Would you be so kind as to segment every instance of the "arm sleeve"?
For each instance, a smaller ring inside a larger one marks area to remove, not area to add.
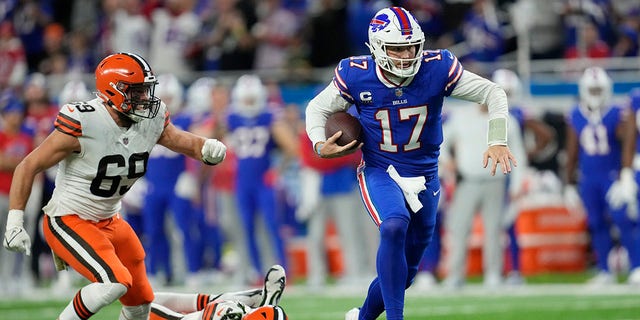
[[[339,91],[332,82],[327,87],[312,99],[308,104],[305,113],[305,121],[307,134],[312,142],[312,146],[315,146],[319,142],[326,140],[324,127],[327,119],[333,113],[340,111],[346,111],[351,104],[341,96]]]
[[[507,98],[504,90],[494,83],[471,72],[465,70],[452,93],[452,97],[487,105],[489,114],[489,127],[487,139],[488,145],[507,145],[508,130],[507,126],[508,112]]]

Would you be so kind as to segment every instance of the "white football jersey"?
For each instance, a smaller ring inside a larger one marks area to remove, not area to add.
[[[100,99],[96,98],[87,102],[68,104],[61,107],[55,122],[55,130],[77,137],[81,146],[81,152],[72,154],[59,163],[53,196],[43,210],[48,216],[61,216],[75,214],[84,219],[97,221],[111,217],[118,213],[121,207],[120,200],[136,181],[145,174],[150,151],[156,144],[169,121],[169,116],[165,104],[162,102],[158,114],[154,119],[145,119],[127,128],[119,127],[112,118]]]

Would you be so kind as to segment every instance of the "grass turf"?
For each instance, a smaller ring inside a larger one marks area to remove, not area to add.
[[[449,320],[453,319],[502,320],[512,319],[525,320],[566,320],[570,319],[591,320],[619,320],[640,319],[640,288],[623,285],[612,286],[601,289],[593,289],[581,284],[550,284],[529,284],[519,288],[505,288],[492,291],[484,289],[480,285],[472,284],[459,291],[449,291],[439,288],[422,291],[411,289],[407,291],[405,314],[405,320],[419,320],[428,319]],[[346,290],[336,287],[319,292],[309,292],[300,286],[292,286],[285,294],[281,303],[291,320],[315,320],[344,319],[344,313],[351,308],[361,304],[365,288]],[[54,319],[68,302],[64,300],[43,300],[39,299],[19,300],[0,300],[0,320]],[[91,319],[97,320],[117,320],[120,307],[119,303],[115,303],[102,310]],[[385,319],[384,314],[379,319]]]

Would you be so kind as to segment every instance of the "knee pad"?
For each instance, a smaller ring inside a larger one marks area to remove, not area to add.
[[[131,306],[123,306],[120,313],[119,320],[147,320],[149,315],[150,308],[150,304],[141,304],[143,305]]]
[[[408,221],[403,219],[393,218],[389,218],[391,219],[384,220],[380,226],[380,234],[382,238],[393,241],[404,241],[406,237],[408,226]]]

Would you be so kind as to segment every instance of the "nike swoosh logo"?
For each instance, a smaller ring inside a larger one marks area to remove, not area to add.
[[[74,112],[75,110],[76,109],[69,106],[67,106],[68,111],[70,112]]]
[[[436,190],[438,191],[432,192],[434,197],[438,195],[440,193],[441,189]]]
[[[338,70],[342,70],[342,65],[340,64],[339,63]]]

